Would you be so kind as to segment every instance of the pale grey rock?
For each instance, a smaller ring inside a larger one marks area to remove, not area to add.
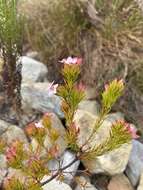
[[[19,60],[18,62],[21,61],[22,65],[22,83],[29,82],[42,82],[47,80],[47,76],[48,72],[47,67],[42,63],[31,58],[26,56],[22,56]]]
[[[96,159],[89,162],[89,161],[84,160],[84,165],[88,168],[90,172],[95,173],[103,173],[111,175],[115,175],[124,172],[125,168],[126,170],[126,165],[127,165],[130,153],[132,147],[131,144],[124,144],[119,148],[112,151],[108,153],[98,157]],[[120,159],[123,158],[125,159]]]
[[[0,170],[6,169],[7,167],[7,163],[6,156],[2,154],[0,154]]]
[[[97,94],[97,92],[95,88],[88,86],[87,86],[85,90],[85,98],[88,100],[94,100],[96,98]]]
[[[73,178],[75,175],[79,166],[80,162],[81,161],[76,161],[76,162],[66,169],[64,170],[65,174],[64,172],[64,179],[65,177],[64,181],[69,184],[72,182]],[[62,167],[64,167],[68,165],[70,163],[76,158],[74,153],[69,151],[65,151],[65,152],[62,159],[61,158],[62,163]]]
[[[1,139],[6,140],[6,141],[9,145],[12,141],[16,140],[19,140],[23,142],[27,143],[27,139],[25,134],[23,130],[17,126],[16,125],[12,125],[8,124],[8,127],[6,131],[1,135]]]
[[[99,113],[100,107],[98,103],[96,103],[98,102],[94,100],[94,101],[89,100],[85,100],[81,102],[80,103],[78,107],[79,110],[84,110],[89,112],[93,114],[94,115],[98,115]]]
[[[140,178],[140,182],[138,186],[137,190],[143,190],[143,172]]]
[[[80,132],[78,138],[78,144],[81,146],[85,143],[92,132],[93,129],[95,125],[96,121],[98,118],[98,116],[96,115],[91,114],[91,113],[84,110],[77,110],[77,111],[74,117],[74,120],[77,126],[78,127],[80,128]],[[89,143],[89,145],[93,147],[93,146],[98,145],[105,141],[109,136],[110,134],[110,130],[113,123],[117,120],[123,119],[122,114],[118,113],[108,114],[98,131],[93,137],[94,140]]]
[[[67,144],[64,138],[66,134],[66,133],[65,129],[60,120],[56,115],[57,114],[52,113],[51,118],[52,127],[58,132],[59,136],[55,143],[58,145],[58,154],[59,156],[63,154],[63,153],[66,149],[67,148]],[[48,149],[52,147],[52,144],[48,135],[45,138],[44,145],[46,149]],[[37,141],[34,138],[32,141],[33,150],[37,150],[36,149],[38,145]],[[45,154],[45,152],[43,149],[42,154]]]
[[[1,135],[7,131],[7,130],[11,125],[11,124],[6,122],[2,120],[0,120],[0,135]]]
[[[52,112],[56,113],[59,117],[63,117],[63,113],[61,111],[61,101],[60,97],[56,96],[57,95],[49,96],[47,92],[48,90],[48,82],[43,82],[45,83],[28,83],[22,84],[21,90],[22,102],[22,107],[25,113],[30,113],[33,111],[31,110],[36,110],[36,111],[44,113],[48,112]]]
[[[37,59],[35,60],[39,59],[39,55],[37,51],[29,51],[31,52],[27,52],[26,56],[33,59]]]
[[[62,182],[55,179],[53,180],[42,187],[43,189],[44,190],[72,190],[70,186]],[[49,179],[49,176],[45,176],[42,180],[42,182],[43,182],[48,179]]]
[[[7,163],[6,156],[4,154],[0,154],[0,185],[2,183],[7,173],[7,166],[8,168]]]
[[[97,190],[90,182],[90,181],[87,177],[81,176],[78,178],[79,182],[80,183],[85,185],[84,188],[84,190]],[[81,185],[78,184],[76,188],[74,189],[77,190],[82,190],[83,189]]]
[[[7,169],[0,169],[0,184],[4,181],[5,177],[7,174]]]
[[[106,173],[112,175],[118,174],[123,172],[125,169],[128,162],[132,146],[130,142],[129,144],[123,144],[121,147],[101,156],[98,157],[92,160],[82,160],[83,164],[88,168],[90,172],[95,173]],[[82,110],[78,110],[75,115],[74,120],[78,128],[79,126],[80,132],[78,138],[78,142],[79,146],[81,146],[85,143],[92,132],[93,128],[98,117],[86,111]],[[111,127],[114,122],[119,119],[123,119],[121,115],[117,113],[117,115],[115,114],[109,114],[105,119],[101,126],[98,130],[96,134],[92,137],[91,141],[85,147],[85,149],[97,146],[97,145],[101,144],[106,141],[108,137],[109,139],[110,131]],[[123,158],[125,159],[120,159]]]
[[[141,175],[143,171],[143,144],[135,140],[132,141],[133,146],[131,154],[129,160],[128,165],[126,171],[126,173],[131,182],[132,182],[133,186],[136,186],[139,181]]]
[[[64,170],[63,175],[64,173],[64,182],[68,184],[71,184],[76,173],[80,163],[79,159],[78,161],[77,161],[69,167],[68,168]],[[72,152],[67,150],[67,151],[64,152],[64,153],[59,160],[60,162],[61,168],[65,167],[66,166],[72,162],[75,158],[75,154]],[[52,170],[57,170],[59,167],[59,162],[56,160],[51,160],[48,164],[48,168]]]

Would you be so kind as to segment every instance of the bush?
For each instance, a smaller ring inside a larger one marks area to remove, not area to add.
[[[78,107],[78,104],[84,99],[85,95],[85,90],[84,86],[80,82],[78,85],[77,80],[80,74],[81,58],[70,58],[62,60],[63,64],[62,74],[64,78],[64,84],[59,86],[52,83],[48,89],[49,96],[53,94],[57,91],[57,95],[61,96],[62,100],[62,104],[61,108],[65,116],[66,122],[66,133],[64,139],[68,143],[68,148],[76,154],[76,158],[66,166],[62,168],[61,167],[55,171],[56,170],[51,170],[47,167],[50,160],[58,158],[58,145],[57,140],[60,134],[53,128],[51,120],[52,113],[46,113],[40,122],[36,123],[29,124],[25,129],[26,134],[28,135],[31,140],[34,139],[39,143],[35,149],[29,144],[25,144],[18,140],[13,141],[8,147],[6,142],[0,142],[0,151],[5,152],[7,160],[8,166],[16,169],[20,170],[23,176],[23,180],[15,176],[10,177],[3,182],[5,190],[11,190],[15,189],[20,190],[42,190],[42,186],[54,179],[58,177],[59,181],[64,179],[64,170],[79,160],[91,160],[108,152],[120,147],[123,143],[129,143],[133,138],[137,138],[136,132],[137,131],[124,121],[116,121],[111,128],[110,137],[106,139],[103,143],[99,145],[89,146],[91,140],[97,132],[108,113],[110,112],[111,108],[116,101],[122,94],[124,89],[124,85],[122,80],[114,80],[109,84],[105,86],[105,89],[102,94],[102,108],[100,114],[90,135],[88,136],[86,141],[81,145],[78,144],[78,137],[80,130],[74,122],[74,115]],[[47,134],[49,138],[52,146],[49,148],[45,147],[44,142]],[[50,178],[42,182],[40,182],[46,174]],[[42,154],[44,148],[45,154]]]

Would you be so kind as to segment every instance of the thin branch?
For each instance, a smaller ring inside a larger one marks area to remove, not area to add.
[[[55,174],[45,181],[41,183],[41,186],[43,186],[48,183],[54,179],[63,171],[68,168],[76,162],[78,161],[78,160],[77,156],[74,160],[67,165],[57,171]]]

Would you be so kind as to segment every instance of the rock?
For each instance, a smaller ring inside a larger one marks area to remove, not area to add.
[[[103,174],[95,174],[91,176],[91,184],[93,184],[97,189],[102,190],[107,190],[107,187],[109,183],[111,177],[108,175],[106,175],[102,173]]]
[[[44,190],[72,190],[70,186],[62,182],[55,179],[51,181],[42,187],[43,189]],[[50,176],[45,176],[42,181],[42,182],[50,178],[48,177]]]
[[[129,144],[123,144],[121,147],[101,156],[89,161],[90,160],[82,160],[84,165],[88,168],[91,173],[106,173],[112,175],[118,174],[123,172],[125,169],[128,162],[132,146],[131,143]],[[74,120],[75,120],[75,124],[79,127],[80,131],[78,138],[78,145],[80,146],[84,144],[88,138],[91,133],[97,119],[97,116],[95,116],[90,113],[83,110],[78,110],[75,115]],[[94,147],[100,144],[106,140],[109,137],[110,133],[110,129],[112,125],[117,119],[122,119],[121,115],[117,114],[109,114],[106,118],[102,124],[102,126],[98,129],[97,133],[93,136],[93,141],[92,139],[88,145],[89,146],[85,146],[85,149],[89,147]],[[120,159],[123,157],[125,159]]]
[[[56,141],[56,142],[58,146],[59,150],[58,149],[59,156],[63,154],[63,153],[67,147],[67,144],[65,140],[64,139],[66,132],[64,127],[59,119],[56,115],[57,114],[52,113],[51,121],[52,123],[52,127],[56,129],[57,130],[59,134],[59,138]],[[49,137],[48,134],[45,138],[44,144],[45,148],[50,149],[52,145]],[[32,140],[32,145],[34,149],[36,149],[38,145],[35,139]],[[44,154],[44,150],[42,153]]]
[[[64,171],[67,173],[64,173],[64,182],[70,184],[71,184],[72,181],[76,173],[80,163],[80,161],[78,161],[76,162],[66,169]],[[75,154],[69,151],[65,151],[65,152],[61,160],[62,166],[63,167],[67,166],[68,164],[72,162],[75,158]],[[71,174],[72,172],[72,176]]]
[[[37,51],[29,51],[31,52],[27,52],[26,55],[27,57],[38,60],[39,59],[39,55]]]
[[[2,154],[0,154],[0,184],[1,184],[5,177],[7,173],[7,163],[6,156]]]
[[[1,136],[4,132],[8,131],[7,130],[11,125],[11,124],[6,122],[2,120],[0,120],[0,134]]]
[[[26,56],[23,56],[18,60],[22,62],[22,83],[29,82],[42,82],[47,80],[47,76],[48,72],[47,67],[42,63],[31,58]]]
[[[52,112],[56,113],[59,117],[63,117],[63,113],[62,113],[60,108],[61,102],[61,101],[60,97],[56,96],[57,95],[49,96],[47,92],[48,88],[48,82],[44,82],[46,83],[27,83],[23,84],[21,89],[22,101],[22,107],[25,113],[30,113],[33,111],[31,110],[36,110],[36,111],[44,113],[47,112]]]
[[[85,176],[81,176],[78,178],[79,182],[79,183],[75,189],[76,190],[81,190],[82,188],[82,186],[80,184],[86,185],[84,187],[84,190],[98,190],[91,184],[89,179],[84,177]]]
[[[6,130],[1,136],[1,139],[6,140],[6,141],[9,145],[13,140],[18,140],[19,138],[19,140],[24,142],[27,143],[27,139],[25,134],[23,130],[17,126],[16,125],[12,125],[8,123],[7,124],[8,128]]]
[[[2,154],[0,154],[0,170],[3,169],[7,168],[7,163],[6,156]]]
[[[124,174],[119,174],[121,175],[117,175],[113,177],[112,178],[110,181],[109,185],[108,186],[108,190],[133,190],[133,188],[128,179]]]
[[[100,107],[98,103],[95,101],[85,100],[81,102],[78,107],[79,110],[84,110],[89,112],[93,114],[94,115],[98,115],[99,113]]]
[[[143,171],[143,144],[135,140],[132,141],[133,146],[131,154],[129,160],[128,165],[126,171],[126,173],[128,177],[133,185],[134,186],[136,186],[139,181],[141,174]]]
[[[74,120],[77,126],[80,128],[80,132],[78,138],[78,143],[80,146],[84,144],[86,141],[88,137],[91,133],[94,126],[98,117],[95,115],[91,114],[91,113],[84,110],[77,110],[77,111],[74,117]],[[93,146],[101,144],[103,142],[109,137],[110,133],[110,129],[112,125],[116,120],[123,119],[122,115],[119,113],[112,113],[114,114],[109,114],[104,121],[102,125],[98,131],[98,133],[94,136],[94,140],[93,142],[92,140],[90,145]]]
[[[6,175],[7,175],[7,170],[5,169],[0,169],[0,186],[1,184],[4,180]]]
[[[80,163],[80,161],[78,161],[76,162],[66,169],[64,170],[65,174],[64,172],[64,178],[63,182],[68,183],[66,184],[71,184],[73,181],[73,179],[76,173]],[[67,151],[64,152],[64,153],[59,160],[60,160],[61,165],[61,169],[62,168],[66,166],[70,163],[75,159],[75,154],[67,150]],[[56,160],[51,160],[50,162],[49,160],[48,167],[51,170],[57,170],[59,167],[59,162]],[[71,174],[72,172],[72,176]]]
[[[97,94],[97,92],[95,88],[88,86],[87,86],[85,90],[85,96],[87,100],[94,100],[96,98]]]
[[[143,172],[140,178],[140,182],[138,187],[137,190],[143,190]]]

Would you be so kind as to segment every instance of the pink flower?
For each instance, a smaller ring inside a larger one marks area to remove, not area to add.
[[[78,90],[84,92],[86,88],[84,84],[81,82],[80,82],[77,87]]]
[[[123,79],[117,80],[116,78],[112,83],[114,82],[114,84],[117,84],[121,87],[125,86],[124,85]],[[110,84],[105,84],[105,90],[107,91],[110,86]]]
[[[125,126],[125,127],[131,135],[133,139],[137,139],[139,136],[137,134],[137,129],[129,124],[127,122]]]
[[[61,60],[63,61],[59,61],[62,63],[69,64],[69,65],[76,64],[80,65],[82,62],[82,58],[74,57],[75,58],[69,57],[66,59]]]
[[[12,147],[14,146],[10,147],[9,147],[6,152],[6,158],[8,161],[12,161],[16,156],[16,147]]]
[[[40,123],[42,122],[37,122],[36,124],[35,122],[35,127],[38,128],[44,128],[44,126]]]
[[[71,129],[74,130],[74,131],[77,135],[80,131],[80,128],[73,122],[71,126]]]
[[[55,84],[54,86],[54,81],[48,85],[48,95],[51,96],[55,94],[56,94],[57,90],[58,84]]]

